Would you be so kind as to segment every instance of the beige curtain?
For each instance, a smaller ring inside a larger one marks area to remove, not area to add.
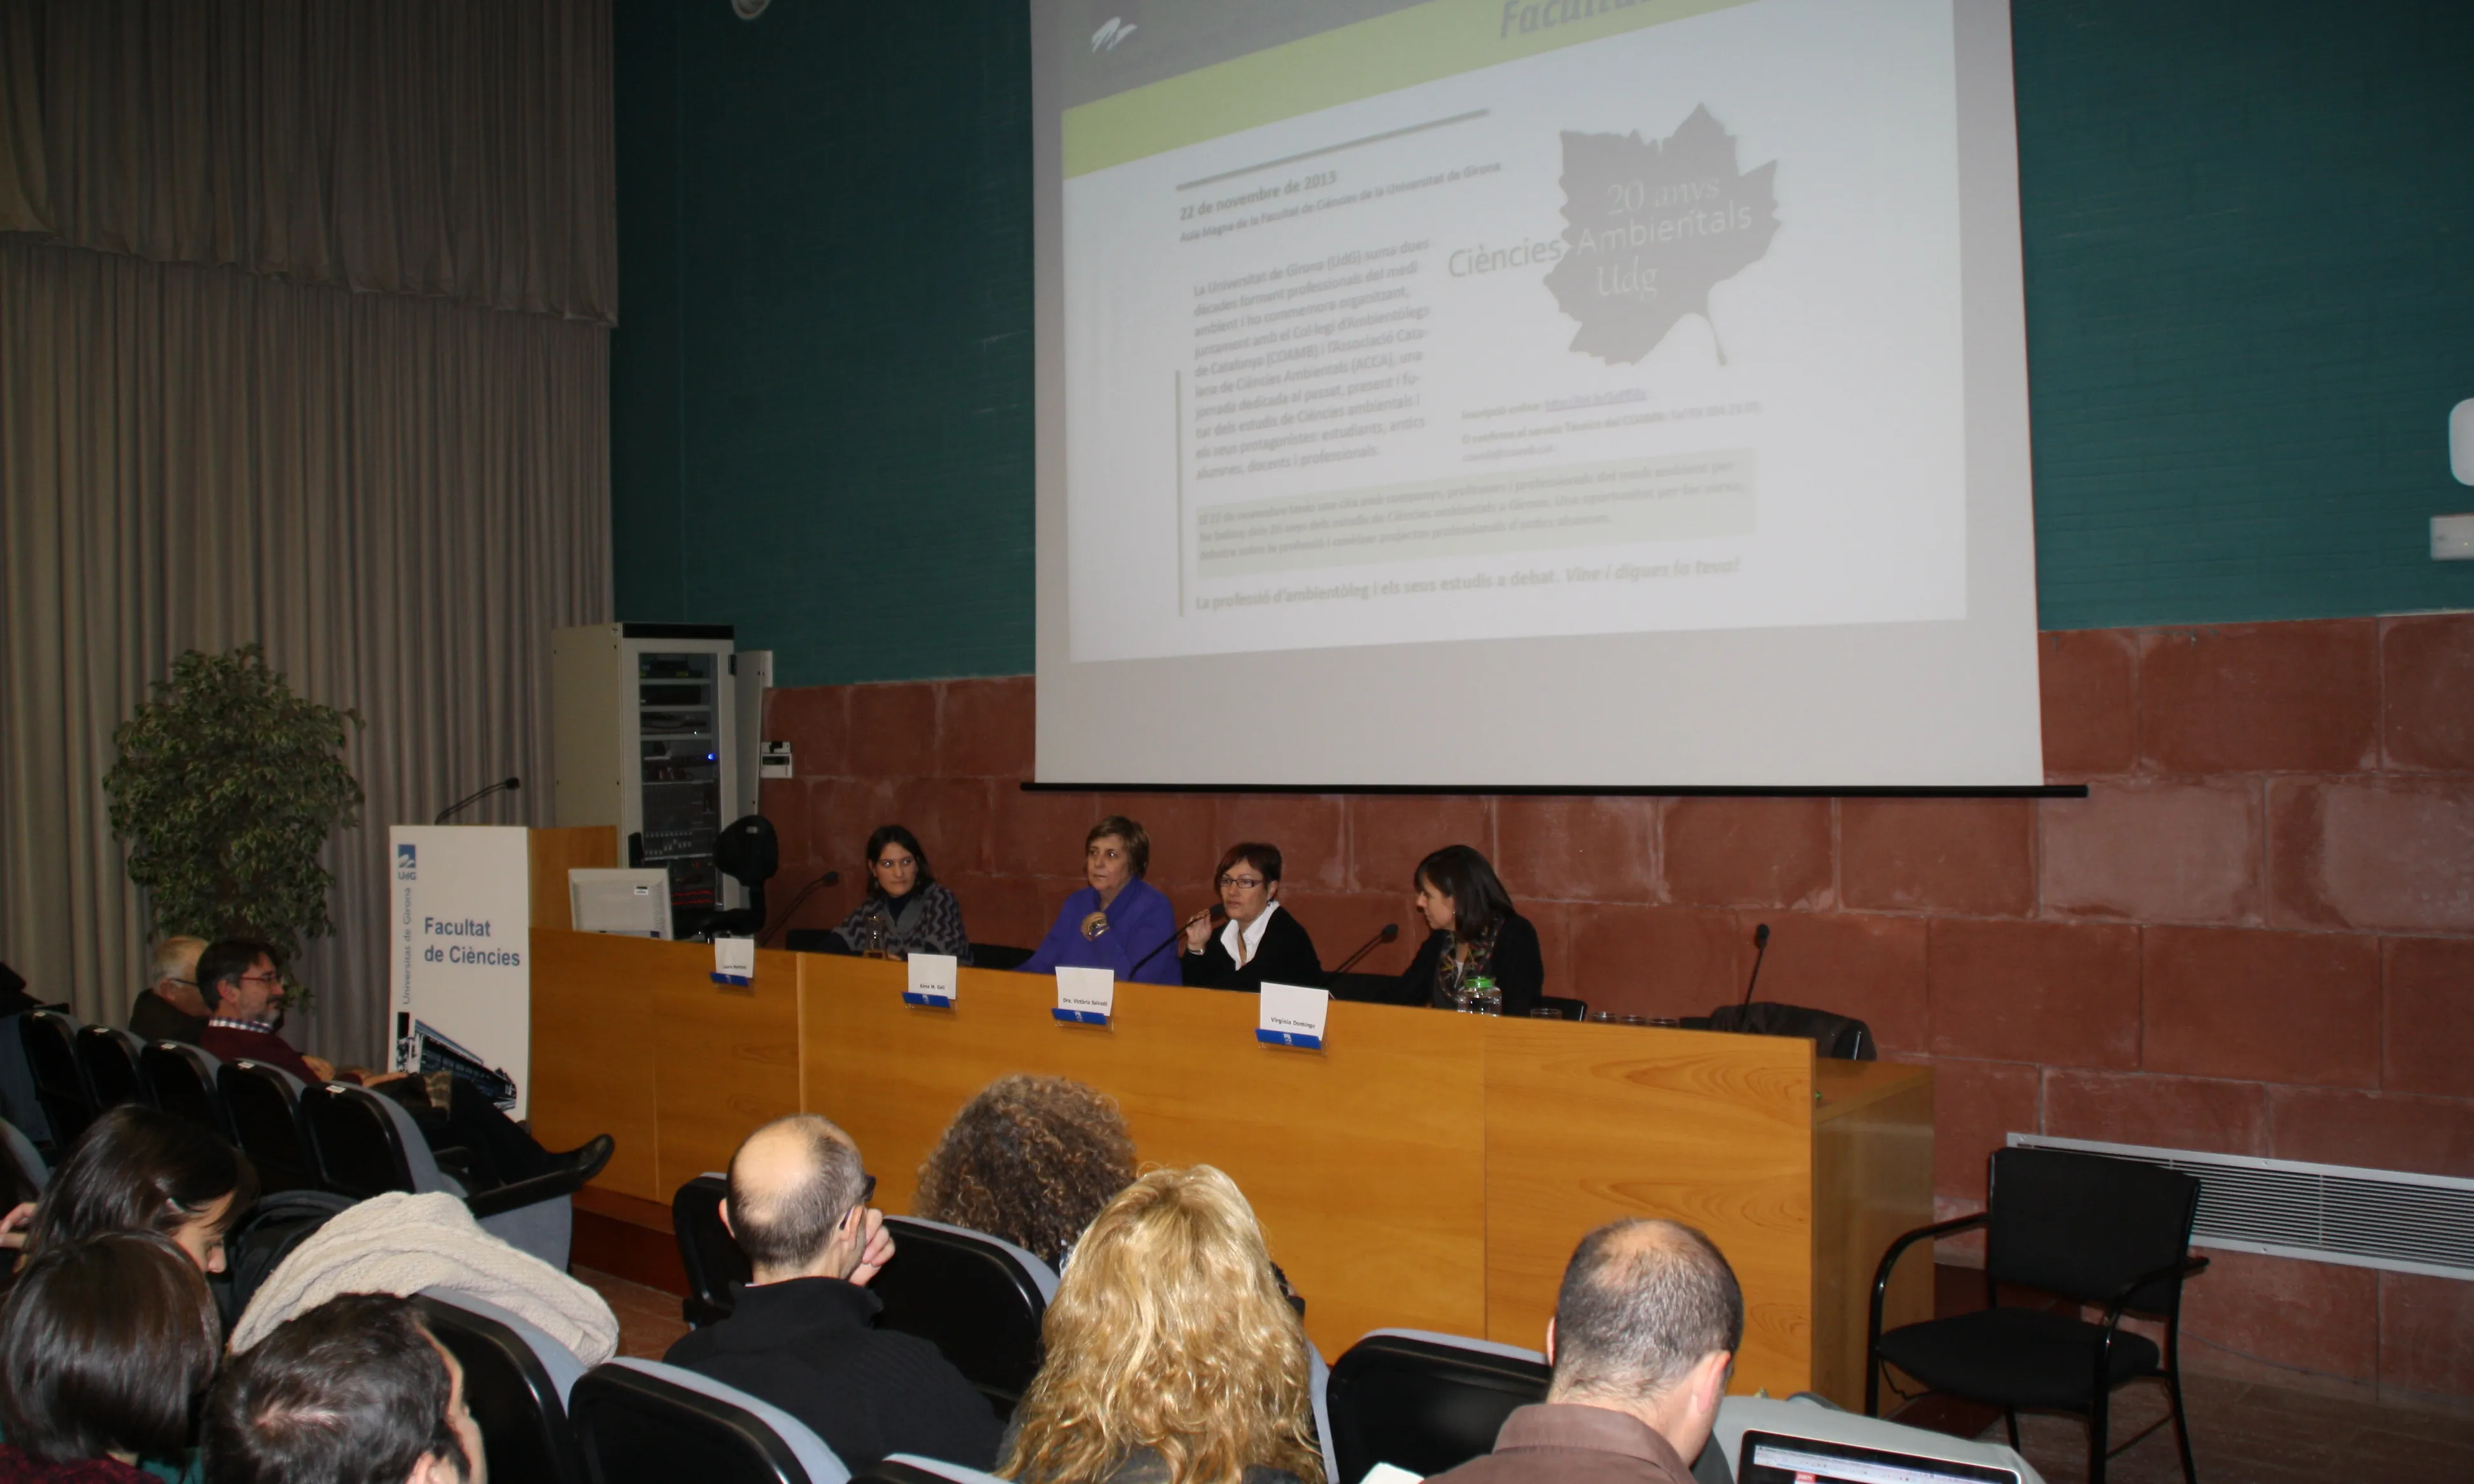
[[[487,779],[521,774],[527,790],[474,822],[548,822],[547,646],[552,627],[610,617],[605,328],[594,324],[328,287],[0,235],[0,951],[43,997],[71,999],[85,1016],[118,1018],[140,982],[146,922],[109,828],[101,779],[112,761],[110,734],[181,651],[260,641],[299,693],[368,718],[349,759],[367,794],[362,826],[329,847],[337,937],[313,945],[302,967],[320,998],[299,1039],[348,1059],[376,1060],[385,1039],[383,844],[389,822],[419,821]]]

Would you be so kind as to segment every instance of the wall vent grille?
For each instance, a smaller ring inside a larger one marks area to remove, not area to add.
[[[2474,1180],[2014,1133],[2007,1140],[2014,1147],[2070,1150],[2144,1162],[2192,1174],[2202,1185],[2194,1245],[2385,1270],[2474,1279]]]

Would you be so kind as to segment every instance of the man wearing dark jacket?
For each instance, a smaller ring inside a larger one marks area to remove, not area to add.
[[[917,1453],[985,1471],[994,1465],[1001,1431],[988,1402],[929,1341],[873,1327],[882,1302],[864,1286],[894,1253],[880,1212],[865,1205],[872,1188],[853,1141],[834,1124],[814,1114],[795,1114],[765,1124],[747,1138],[731,1159],[723,1219],[751,1261],[754,1281],[738,1287],[732,1317],[679,1339],[665,1359],[747,1392],[807,1423],[854,1472],[896,1452]]]
[[[197,983],[197,965],[207,944],[198,937],[178,936],[165,938],[152,953],[150,987],[140,991],[132,1004],[129,1030],[146,1041],[171,1040],[199,1045],[207,1027],[209,1012]]]

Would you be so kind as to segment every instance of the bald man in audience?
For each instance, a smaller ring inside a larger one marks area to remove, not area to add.
[[[1668,1221],[1628,1220],[1600,1228],[1584,1238],[1567,1266],[1546,1344],[1554,1377],[1545,1403],[1519,1408],[1505,1421],[1492,1453],[1438,1476],[1457,1484],[1691,1484],[1690,1463],[1708,1443],[1743,1330],[1743,1298],[1730,1264],[1705,1235],[1689,1227]]]
[[[199,1045],[211,1016],[197,981],[197,965],[208,943],[195,937],[177,936],[165,938],[152,954],[150,987],[140,991],[133,1003],[128,1029],[145,1041],[170,1040]]]
[[[723,1220],[752,1263],[753,1281],[736,1287],[733,1316],[678,1340],[665,1359],[752,1394],[808,1423],[854,1472],[896,1452],[917,1453],[985,1471],[995,1463],[1000,1431],[989,1403],[931,1342],[873,1326],[883,1303],[864,1286],[895,1253],[881,1212],[866,1205],[874,1184],[848,1134],[820,1116],[797,1113],[764,1125],[744,1141],[731,1159]]]

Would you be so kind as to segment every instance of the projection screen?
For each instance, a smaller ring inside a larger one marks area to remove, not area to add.
[[[2008,15],[2001,0],[1033,0],[1037,468],[1037,779],[1041,784],[1437,788],[1977,788],[2041,785],[2030,474]]]

